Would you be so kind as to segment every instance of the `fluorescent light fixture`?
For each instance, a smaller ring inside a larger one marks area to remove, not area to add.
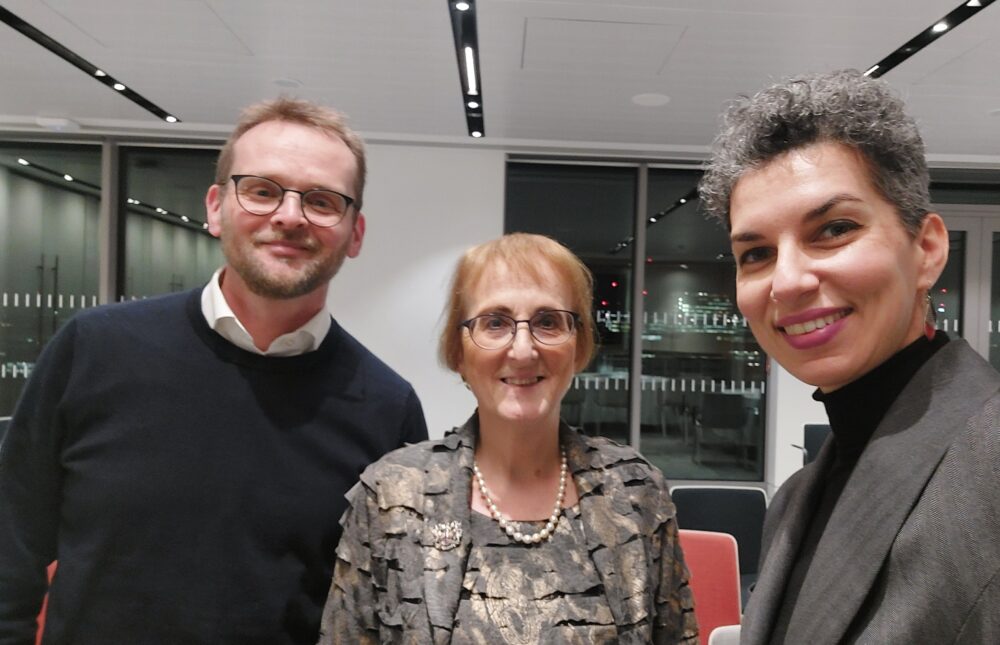
[[[75,179],[70,175],[68,174],[64,174],[63,177],[66,181],[71,182]]]
[[[876,64],[875,64],[863,73],[864,76],[869,76],[878,69],[879,69],[880,65]]]
[[[114,89],[118,91],[124,91],[126,88],[126,86],[120,83],[115,83],[113,86]]]
[[[478,90],[474,62],[474,52],[472,47],[466,46],[464,49],[465,57],[468,92],[469,95],[478,95]]]
[[[175,123],[179,120],[177,118],[171,115],[167,115],[164,120],[169,123]]]
[[[475,130],[476,131],[472,131],[471,135],[475,138],[479,138],[483,136],[481,131]]]
[[[455,3],[455,8],[460,11],[466,11],[470,9],[470,4],[467,2],[461,2],[461,1]]]
[[[947,30],[949,26],[946,21],[941,21],[934,25],[931,29],[932,32],[937,33],[941,33]]]
[[[28,161],[22,158],[17,158],[17,163],[24,166],[29,166],[30,164]]]
[[[475,109],[480,107],[480,104],[476,101],[470,101],[467,103],[467,107],[471,109]]]

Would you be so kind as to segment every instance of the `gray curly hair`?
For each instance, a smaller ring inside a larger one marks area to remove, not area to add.
[[[873,186],[886,200],[894,205],[903,225],[912,235],[916,234],[925,215],[930,212],[929,175],[924,154],[924,146],[915,121],[905,113],[903,102],[884,81],[866,77],[856,70],[841,70],[832,73],[794,77],[762,90],[751,98],[741,97],[724,113],[722,130],[716,139],[699,188],[703,208],[730,228],[730,198],[735,185],[744,173],[762,166],[783,153],[819,142],[839,142],[859,151],[869,167]]]

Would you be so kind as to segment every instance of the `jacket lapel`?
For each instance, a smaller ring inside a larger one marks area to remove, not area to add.
[[[423,506],[424,526],[421,541],[423,556],[423,584],[425,605],[431,630],[430,641],[436,643],[449,643],[457,609],[471,544],[470,511],[471,478],[477,422],[474,416],[461,427],[444,438],[444,446],[452,454],[442,455],[442,459],[434,459],[426,474]],[[456,521],[462,531],[457,545],[453,546],[440,536],[443,528]]]
[[[760,567],[760,573],[746,608],[741,636],[743,645],[760,645],[768,642],[783,599],[785,589],[801,544],[809,525],[809,521],[822,493],[822,482],[833,462],[835,454],[831,441],[827,440],[823,445],[814,463],[807,466],[796,475],[799,480],[789,492],[789,497],[783,502],[784,508],[776,508],[773,503],[768,513],[777,513],[778,522],[774,527],[766,526],[763,545],[766,555]]]
[[[980,400],[997,388],[993,378],[976,374],[984,363],[976,356],[969,360],[971,351],[963,341],[952,341],[920,369],[891,407],[862,454],[832,514],[803,585],[787,634],[787,642],[836,643],[842,640],[866,599],[898,533],[955,436],[964,426],[971,402]],[[836,611],[818,611],[817,607],[835,607]]]

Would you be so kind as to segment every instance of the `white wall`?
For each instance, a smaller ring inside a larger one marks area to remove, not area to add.
[[[329,300],[333,314],[340,324],[414,385],[423,405],[432,439],[466,420],[476,403],[456,375],[439,366],[436,349],[449,278],[460,254],[469,247],[503,234],[505,159],[504,151],[433,146],[368,144],[369,170],[363,209],[368,225],[360,257],[347,261],[331,284]]]
[[[770,371],[768,380],[766,446],[765,487],[770,498],[785,480],[803,465],[802,451],[792,445],[804,445],[804,425],[812,423],[821,424],[829,423],[823,404],[813,400],[812,395],[816,388],[799,381],[774,361],[770,360]]]

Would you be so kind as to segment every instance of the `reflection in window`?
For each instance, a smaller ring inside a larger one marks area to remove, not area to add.
[[[127,148],[122,151],[125,193],[122,197],[125,226],[124,259],[120,291],[126,299],[141,298],[158,294],[183,291],[204,285],[223,260],[217,240],[206,231],[205,194],[214,178],[215,163],[218,153],[214,150],[171,150],[156,148]]]
[[[100,148],[95,146],[61,146],[38,144],[2,144],[0,148],[0,416],[9,416],[41,349],[65,321],[81,309],[96,306],[99,280],[98,251],[98,227],[101,173]]]
[[[508,164],[506,230],[545,233],[572,248],[590,268],[595,278],[594,306],[602,342],[598,357],[575,380],[564,402],[563,418],[589,432],[628,442],[630,415],[639,415],[640,450],[671,479],[763,480],[765,359],[735,306],[735,271],[725,230],[699,213],[692,191],[701,175],[699,171],[654,169],[649,171],[648,202],[642,312],[642,373],[637,379],[630,371],[632,288],[636,277],[631,263],[638,168],[548,164],[512,163]],[[636,381],[641,389],[639,410],[630,411],[630,389]]]

